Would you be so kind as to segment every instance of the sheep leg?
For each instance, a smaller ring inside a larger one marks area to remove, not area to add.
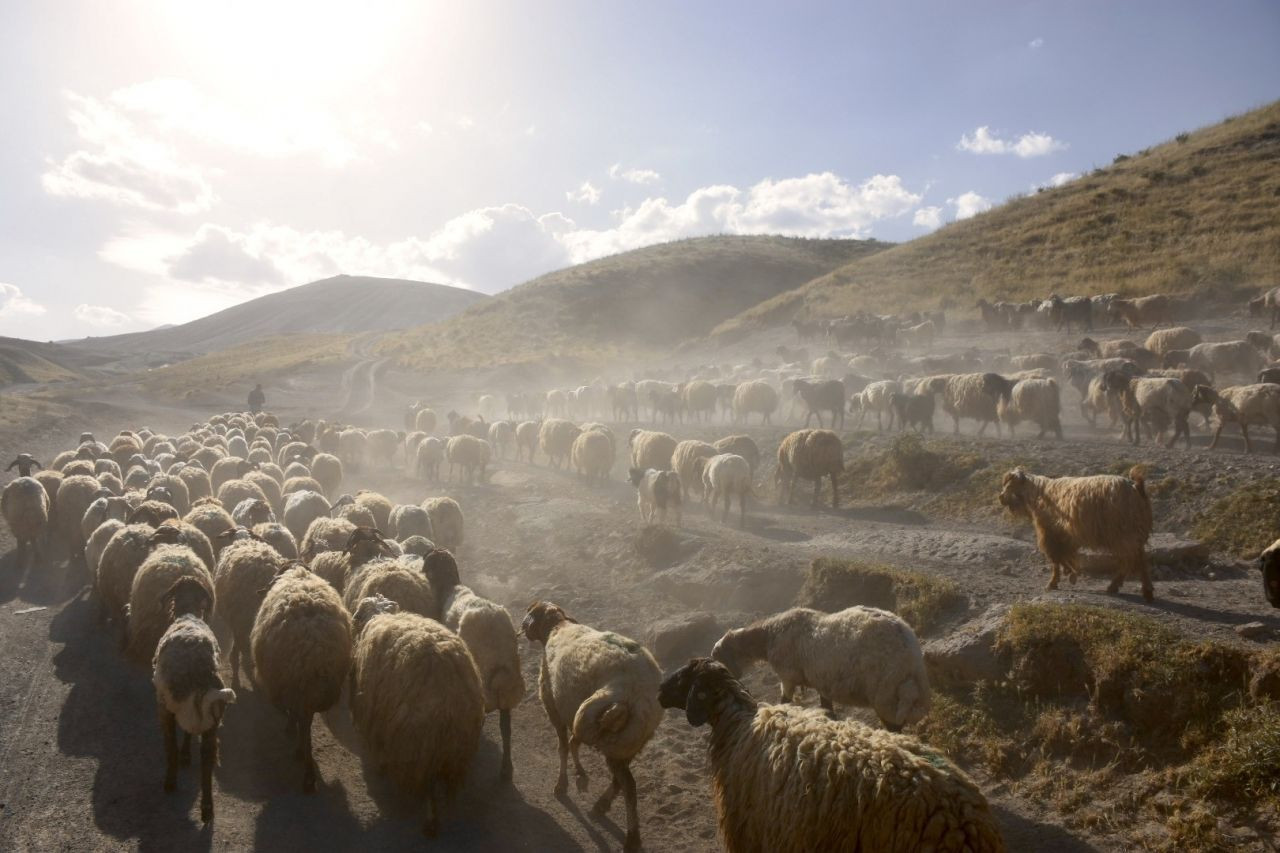
[[[1046,588],[1049,590],[1055,590],[1059,588],[1060,574],[1060,564],[1056,561],[1051,561],[1051,578]]]
[[[568,789],[567,766],[569,751],[569,739],[567,727],[559,723],[554,723],[558,740],[558,746],[560,762],[560,766],[558,778],[554,788],[555,796],[562,796],[566,794]]]
[[[830,719],[834,720],[837,718],[832,700],[826,696],[820,694],[820,705]]]
[[[812,503],[813,508],[819,506],[821,482],[821,478],[819,477],[814,480],[815,485]]]
[[[312,714],[307,714],[300,722],[300,741],[305,763],[303,786],[303,793],[314,793],[316,789],[317,768],[313,757],[312,744]]]
[[[508,782],[513,778],[513,766],[511,754],[511,738],[512,734],[511,711],[507,709],[500,709],[499,714],[499,723],[503,744],[503,752],[502,763],[499,777],[501,781]]]
[[[218,740],[218,726],[216,723],[212,728],[201,735],[201,818],[204,823],[213,819],[214,813],[212,789],[212,783],[213,769],[217,762]]]
[[[191,743],[192,737],[190,733],[184,731],[182,746],[179,755],[180,764],[185,767],[191,765]]]
[[[1218,441],[1224,425],[1225,423],[1220,420],[1219,424],[1214,433],[1209,449],[1212,450],[1216,448]]]
[[[623,792],[627,815],[627,831],[623,850],[627,853],[637,853],[641,849],[637,800],[636,784],[629,768],[629,762],[615,759],[607,759],[608,763],[617,783],[620,783]]]
[[[228,655],[232,668],[232,686],[237,689],[241,687],[240,673],[242,662],[242,650],[238,648],[233,634],[229,648]]]
[[[1248,432],[1247,424],[1242,421],[1241,426],[1242,435],[1244,439],[1247,455],[1252,453],[1251,441]]]
[[[959,426],[959,421],[960,419],[957,415],[953,415],[953,420],[954,424],[953,435],[959,435],[960,431]]]
[[[580,792],[585,792],[589,787],[589,780],[585,768],[581,765],[579,753],[581,742],[575,734],[570,736],[568,743],[575,770],[576,786]]]
[[[165,709],[160,708],[160,719],[164,737],[166,760],[166,771],[164,781],[164,791],[171,792],[176,789],[176,780],[178,765],[178,753],[176,733],[176,716]]]
[[[729,512],[731,499],[731,491],[726,488],[724,492],[724,510],[722,518],[722,523],[727,523],[727,520]]]
[[[833,501],[832,505],[833,509],[838,509],[839,501],[837,475],[833,472],[830,476],[832,488]]]
[[[1144,600],[1148,602],[1152,602],[1154,597],[1153,588],[1148,565],[1144,554],[1140,552],[1135,558],[1141,585],[1141,590]]]

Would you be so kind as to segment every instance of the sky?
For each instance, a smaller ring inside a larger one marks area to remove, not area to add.
[[[1115,157],[1280,98],[1280,4],[1272,0],[1080,2],[677,2],[326,0],[117,1],[0,2],[0,102],[8,118],[0,138],[0,335],[47,340],[120,333],[187,321],[249,298],[339,273],[413,278],[496,292],[573,263],[668,240],[717,233],[908,240],[1040,186],[1062,183]]]

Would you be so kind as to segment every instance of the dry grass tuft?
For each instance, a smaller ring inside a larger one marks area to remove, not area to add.
[[[1196,537],[1219,549],[1247,559],[1255,557],[1275,540],[1280,529],[1280,479],[1268,478],[1248,484],[1216,501],[1199,519],[1195,528]]]
[[[968,599],[954,582],[944,578],[851,560],[820,558],[812,562],[797,598],[797,605],[832,612],[856,605],[875,607],[897,613],[919,634],[927,635],[968,608]]]

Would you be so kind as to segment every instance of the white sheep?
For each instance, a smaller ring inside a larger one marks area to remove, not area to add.
[[[588,484],[598,479],[601,483],[607,480],[615,459],[614,445],[610,436],[604,432],[592,429],[583,431],[575,438],[571,448],[570,456],[573,467],[580,476],[584,477]]]
[[[479,596],[460,582],[457,564],[452,554],[445,550],[435,550],[426,556],[423,570],[439,603],[440,622],[459,635],[470,651],[475,661],[484,697],[485,713],[498,710],[503,749],[500,780],[510,781],[513,773],[511,753],[511,712],[519,705],[525,694],[525,685],[521,669],[515,630],[508,612],[504,607]]]
[[[1221,433],[1227,423],[1234,423],[1240,426],[1247,453],[1253,452],[1248,430],[1250,426],[1267,426],[1276,431],[1275,453],[1280,453],[1280,385],[1269,383],[1256,384],[1230,387],[1217,391],[1202,385],[1195,388],[1191,404],[1203,413],[1211,410],[1218,423],[1209,449],[1215,449]]]
[[[677,443],[673,437],[664,432],[636,429],[632,429],[627,443],[631,451],[631,468],[651,468],[659,470],[672,470],[672,459]]]
[[[794,486],[797,479],[814,480],[813,506],[818,506],[821,482],[824,477],[830,477],[833,499],[833,508],[839,508],[838,477],[844,471],[843,446],[838,436],[830,430],[805,429],[792,432],[779,444],[774,477],[780,503],[790,504],[794,496]]]
[[[640,850],[639,822],[635,780],[629,766],[655,732],[662,715],[657,696],[662,675],[652,655],[637,642],[612,632],[600,631],[574,621],[556,604],[538,601],[530,606],[520,628],[529,640],[543,644],[538,688],[547,716],[558,736],[560,765],[555,791],[559,796],[568,792],[567,759],[572,755],[580,789],[586,788],[587,776],[578,755],[581,744],[597,749],[605,758],[613,779],[610,786],[592,808],[597,814],[606,814],[619,790],[623,791],[627,814],[627,829],[624,850],[630,853]]]
[[[771,418],[778,405],[779,399],[777,391],[765,380],[752,380],[738,385],[734,393],[732,408],[734,423],[746,423],[751,414],[760,414],[764,424],[771,423]]]
[[[276,575],[260,606],[251,635],[251,643],[256,677],[270,701],[287,716],[290,731],[298,736],[298,746],[304,762],[303,793],[315,791],[317,770],[312,751],[311,729],[314,715],[325,711],[338,702],[352,662],[352,625],[350,616],[332,586],[302,566],[294,565]]]
[[[514,445],[516,436],[515,426],[509,421],[502,420],[491,423],[489,427],[488,440],[491,446],[495,448],[499,459],[505,458],[508,448]]]
[[[6,484],[0,498],[0,509],[17,544],[20,560],[28,556],[26,548],[30,547],[35,560],[39,561],[39,544],[48,526],[50,505],[48,495],[43,485],[37,480],[27,475],[23,475]]]
[[[637,504],[644,524],[653,524],[656,517],[659,523],[665,523],[668,509],[674,510],[676,527],[681,526],[682,497],[679,477],[672,471],[660,471],[651,468],[647,469],[631,468],[629,472],[629,480],[637,491]]]
[[[219,675],[219,648],[214,634],[204,620],[212,602],[205,587],[195,578],[182,577],[167,590],[161,603],[168,615],[169,624],[159,641],[152,661],[153,676],[166,752],[165,792],[175,791],[179,756],[189,761],[191,736],[199,735],[201,739],[201,820],[208,823],[213,817],[212,777],[218,754],[218,728],[227,705],[235,701],[235,692],[225,687]],[[184,743],[180,754],[176,735],[179,727],[184,731]]]
[[[834,703],[871,707],[889,730],[896,731],[923,718],[931,706],[931,692],[919,641],[909,625],[895,614],[875,608],[856,606],[828,614],[805,608],[793,608],[724,635],[711,653],[738,678],[749,663],[766,659],[781,682],[781,701],[793,701],[796,688],[810,687],[818,691],[823,709],[834,715]]]
[[[416,449],[414,472],[417,477],[436,481],[440,480],[440,468],[445,459],[446,451],[446,444],[442,439],[430,436],[421,441]]]
[[[262,594],[286,562],[270,545],[251,536],[237,539],[224,547],[219,556],[214,576],[214,587],[216,602],[215,613],[230,629],[231,639],[228,656],[232,671],[232,684],[239,687],[241,668],[251,661],[251,636]]]
[[[672,453],[671,466],[679,478],[683,498],[688,498],[691,488],[699,497],[703,496],[703,482],[702,475],[705,462],[719,453],[713,445],[699,440],[686,440],[678,443]]]
[[[729,853],[805,853],[822,850],[875,851],[879,853],[1002,853],[1006,848],[988,804],[973,782],[950,761],[912,737],[874,729],[852,720],[833,721],[821,713],[788,705],[759,705],[721,663],[699,657],[665,678],[660,686],[659,701],[662,707],[683,709],[691,726],[712,725],[709,754],[722,841]]]
[[[1200,343],[1190,348],[1188,364],[1193,367],[1211,374],[1236,375],[1252,377],[1265,365],[1266,359],[1248,341],[1233,341],[1213,343]]]
[[[880,380],[869,384],[859,393],[858,398],[861,403],[858,407],[859,415],[858,427],[860,428],[863,421],[867,414],[872,412],[876,414],[878,431],[883,429],[882,415],[887,414],[889,417],[888,428],[892,430],[894,421],[894,411],[891,404],[892,394],[902,392],[901,384],[894,380]]]
[[[459,505],[454,499],[447,497],[426,498],[421,505],[428,513],[434,534],[432,538],[441,547],[457,553],[464,540],[464,515]]]
[[[343,601],[349,612],[354,613],[362,600],[375,596],[382,596],[395,602],[400,610],[435,619],[439,610],[432,587],[422,572],[422,562],[415,557],[410,557],[403,560],[383,556],[372,559],[350,568],[343,589]]]
[[[1125,437],[1131,439],[1136,446],[1140,440],[1140,430],[1144,424],[1159,436],[1172,425],[1175,429],[1167,445],[1171,448],[1181,434],[1190,447],[1189,418],[1192,407],[1191,391],[1179,379],[1164,377],[1150,377],[1130,378],[1114,371],[1104,375],[1104,383],[1109,393],[1117,399],[1125,424]]]
[[[1046,431],[1052,430],[1059,440],[1063,437],[1060,415],[1061,407],[1058,384],[1054,379],[1042,378],[1018,380],[1013,387],[1008,401],[1001,399],[997,405],[997,413],[1009,426],[1010,437],[1014,436],[1017,424],[1024,420],[1032,421],[1041,429],[1036,438],[1043,438]]]
[[[532,465],[539,441],[540,423],[532,421],[523,421],[516,427],[516,460],[519,461],[523,459]]]
[[[747,460],[741,456],[730,453],[721,453],[706,460],[702,472],[702,487],[705,501],[709,506],[713,514],[716,505],[723,496],[724,510],[722,521],[727,521],[731,498],[736,496],[740,504],[740,525],[745,527],[745,514],[747,498],[752,494],[752,469]]]
[[[179,579],[190,578],[200,584],[207,593],[210,602],[215,601],[212,576],[204,563],[193,550],[181,544],[157,544],[138,568],[131,585],[127,614],[128,653],[138,663],[151,663],[159,641],[170,622],[165,596]]]
[[[391,513],[388,533],[401,542],[410,537],[415,535],[430,539],[434,537],[429,514],[421,506],[413,505],[397,505]]]
[[[437,835],[441,808],[460,789],[479,742],[484,716],[484,702],[474,660],[461,638],[432,619],[411,613],[398,612],[395,603],[381,597],[367,597],[358,604],[355,621],[356,638],[352,660],[350,703],[352,719],[370,753],[386,775],[401,788],[426,800],[427,817],[422,828],[427,837]]]

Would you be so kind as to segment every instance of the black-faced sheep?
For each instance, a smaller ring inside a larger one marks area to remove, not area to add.
[[[659,523],[665,523],[668,509],[674,510],[676,525],[681,526],[682,494],[680,480],[675,471],[661,471],[653,469],[630,468],[629,473],[629,481],[637,489],[637,504],[644,524],[652,524],[657,517]]]
[[[858,722],[831,720],[820,712],[787,705],[759,705],[722,664],[700,657],[663,679],[658,697],[662,707],[683,709],[692,726],[712,724],[709,753],[722,842],[730,853],[804,853],[821,850],[858,850],[882,853],[1002,853],[1006,847],[984,797],[969,778],[951,762],[912,737],[871,728]]]
[[[303,792],[310,793],[315,791],[317,770],[312,753],[311,729],[314,715],[326,711],[338,701],[352,661],[352,620],[334,588],[303,566],[296,564],[277,573],[259,608],[251,636],[251,642],[256,678],[271,702],[286,715],[291,733],[296,736],[304,763]]]
[[[834,703],[872,707],[886,727],[894,731],[923,718],[930,708],[931,694],[920,645],[913,630],[895,614],[874,608],[856,606],[831,614],[796,607],[723,635],[711,654],[738,678],[749,663],[766,659],[781,681],[781,700],[793,701],[796,688],[810,687],[818,691],[823,709],[834,715]]]
[[[794,496],[794,487],[796,479],[814,480],[813,506],[818,506],[821,482],[824,477],[830,477],[832,492],[832,507],[837,508],[839,504],[838,477],[844,471],[843,446],[838,436],[830,430],[805,429],[789,433],[778,446],[777,465],[774,476],[780,503],[790,504]]]
[[[528,640],[543,644],[539,680],[540,697],[559,742],[560,769],[555,788],[556,794],[563,795],[568,789],[567,758],[572,755],[580,789],[584,788],[588,777],[577,755],[582,744],[596,749],[604,756],[612,777],[611,784],[593,807],[598,814],[607,813],[619,791],[623,792],[627,815],[625,851],[633,853],[641,848],[635,780],[629,766],[652,736],[663,716],[657,698],[662,675],[652,655],[637,642],[612,632],[600,631],[571,620],[559,606],[548,602],[536,602],[529,607],[521,627]]]
[[[999,502],[1014,514],[1029,518],[1034,524],[1040,549],[1051,563],[1053,572],[1047,589],[1057,589],[1062,569],[1074,583],[1077,573],[1080,548],[1095,548],[1113,553],[1117,561],[1116,572],[1107,590],[1112,594],[1117,593],[1128,573],[1140,577],[1143,597],[1150,602],[1154,597],[1145,552],[1146,544],[1153,526],[1151,502],[1147,494],[1141,469],[1135,467],[1128,477],[1106,475],[1052,478],[1028,473],[1020,468],[1004,474]]]
[[[935,430],[933,422],[935,406],[935,399],[932,393],[917,394],[895,393],[890,394],[889,404],[893,412],[893,417],[898,421],[900,430],[911,428],[931,433]]]
[[[434,620],[411,613],[400,613],[394,602],[381,597],[367,597],[359,603],[354,624],[356,635],[352,664],[350,702],[352,719],[373,759],[396,785],[426,801],[427,816],[422,828],[425,835],[434,836],[438,831],[441,808],[461,787],[480,738],[484,716],[484,702],[474,660],[461,638]]]
[[[477,595],[468,587],[461,585],[456,560],[447,550],[435,550],[426,556],[423,570],[430,583],[440,610],[440,621],[459,636],[468,647],[476,664],[484,699],[484,712],[498,711],[503,750],[500,779],[510,782],[513,771],[511,752],[511,712],[519,705],[525,694],[525,685],[521,668],[515,629],[508,612],[504,607]]]
[[[224,686],[219,674],[219,649],[214,633],[204,621],[212,603],[205,587],[195,578],[182,577],[173,584],[162,598],[162,606],[168,615],[169,625],[158,642],[153,660],[153,676],[166,752],[165,792],[175,791],[179,758],[176,734],[179,727],[184,731],[183,760],[189,760],[191,736],[201,737],[201,820],[208,823],[213,817],[212,775],[217,762],[218,728],[227,705],[235,701],[235,693]]]

